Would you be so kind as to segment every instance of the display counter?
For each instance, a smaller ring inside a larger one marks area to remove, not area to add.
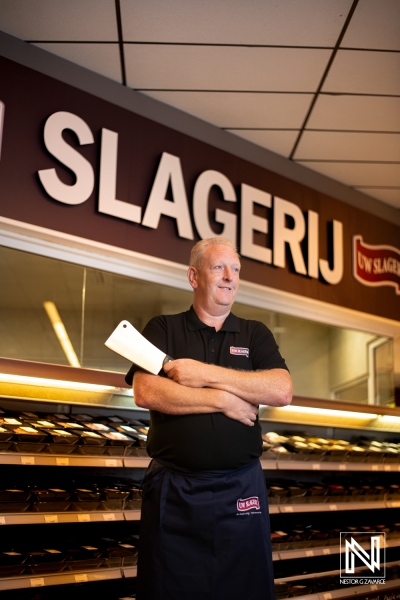
[[[135,585],[140,505],[140,481],[150,460],[144,449],[149,419],[148,412],[136,407],[121,374],[0,359],[0,470],[0,523],[3,535],[0,551],[0,591],[114,580]],[[371,592],[392,594],[400,588],[400,410],[387,407],[360,405],[294,397],[292,406],[283,408],[260,407],[264,449],[260,462],[265,473],[270,508],[273,555],[277,598],[304,597],[321,600],[359,596],[367,597]],[[364,531],[379,531],[386,554],[386,583],[345,587],[340,581],[340,532]],[[81,558],[82,548],[91,548],[95,556]],[[27,548],[26,539],[41,541]],[[43,556],[50,546],[54,551]],[[105,548],[104,539],[112,540]]]

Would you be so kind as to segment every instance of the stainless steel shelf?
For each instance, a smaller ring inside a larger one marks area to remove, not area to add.
[[[51,454],[42,454],[38,453],[34,454],[4,453],[0,453],[0,464],[19,465],[57,466],[66,467],[70,466],[75,467],[96,467],[119,468],[124,468],[123,457],[93,456],[87,455],[83,456],[77,455]]]
[[[130,577],[136,577],[137,575],[137,566],[132,566],[134,567],[123,567],[122,569],[123,575],[125,578]]]
[[[361,595],[364,596],[372,592],[377,592],[381,591],[386,592],[400,588],[400,579],[386,581],[384,584],[369,584],[347,587],[340,589],[295,597],[299,600],[333,600],[336,598],[353,598]],[[292,577],[277,579],[276,578],[275,583],[281,583],[314,579],[316,575],[322,577],[332,575],[339,575],[341,571],[331,571],[329,572],[315,573],[300,577]],[[388,598],[393,598],[393,596],[388,596]]]
[[[340,546],[331,545],[333,546],[325,546],[310,548],[287,550],[273,551],[273,560],[286,560],[302,558],[306,558],[332,555],[341,553],[341,549]],[[387,548],[400,547],[400,539],[394,539],[390,540],[387,540],[385,546]],[[366,549],[368,549],[368,545],[359,544]]]
[[[114,457],[104,456],[49,454],[42,453],[22,454],[11,452],[0,452],[0,464],[21,465],[58,466],[119,468],[147,468],[151,459],[147,457],[123,456]],[[322,461],[288,460],[273,460],[261,458],[260,462],[264,471],[284,471],[293,470],[310,471],[363,472],[387,472],[400,473],[400,464],[347,463]]]
[[[357,510],[364,510],[388,508],[394,508],[393,504],[400,507],[400,502],[387,502],[383,501],[371,502],[338,502],[293,504],[288,504],[270,505],[270,510],[270,514],[286,514],[293,513],[316,512],[331,512]],[[271,512],[272,507],[275,511]]]
[[[400,588],[400,580],[391,580],[383,584],[372,584],[357,586],[353,586],[327,592],[323,592],[301,596],[297,596],[295,600],[334,600],[337,598],[355,598],[358,596],[364,596],[372,592],[387,591]]]
[[[97,569],[99,570],[69,572],[49,575],[23,575],[19,577],[5,578],[0,578],[0,591],[29,588],[45,587],[55,585],[61,585],[100,581],[105,580],[119,579],[123,577],[123,571],[128,570],[136,570],[136,567],[122,568],[117,568]]]
[[[140,509],[134,510],[110,511],[73,512],[33,513],[29,512],[21,513],[0,513],[0,525],[33,524],[64,523],[99,522],[114,521],[136,521],[140,520]],[[285,514],[315,512],[329,512],[378,509],[400,507],[400,502],[382,502],[345,502],[333,504],[329,503],[302,504],[292,505],[287,504],[283,505],[269,505],[269,514]]]
[[[64,512],[42,513],[6,513],[0,514],[0,525],[43,524],[70,523],[99,522],[122,521],[135,521],[140,520],[140,510],[128,510],[126,511],[103,511],[81,512]]]
[[[125,520],[130,521],[139,521],[140,519],[141,511],[139,510],[126,510],[128,511],[124,511]]]
[[[360,471],[379,472],[391,472],[396,473],[400,472],[400,464],[395,463],[391,464],[386,464],[382,463],[378,464],[372,463],[350,463],[321,461],[289,460],[273,460],[261,458],[261,465],[264,470],[275,470],[284,471],[291,470],[314,471],[359,472]]]
[[[151,459],[148,457],[123,457],[124,466],[127,468],[146,468],[149,464]]]

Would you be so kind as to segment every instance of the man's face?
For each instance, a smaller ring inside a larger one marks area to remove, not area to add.
[[[189,278],[195,293],[197,303],[210,310],[219,309],[226,307],[230,309],[236,297],[239,286],[239,281],[240,263],[236,253],[228,246],[220,244],[221,245],[210,245],[205,250],[202,263],[199,269],[193,269]]]

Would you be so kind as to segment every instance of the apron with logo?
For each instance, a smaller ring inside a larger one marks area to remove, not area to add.
[[[196,472],[165,464],[153,459],[146,474],[143,485],[143,498],[140,534],[137,594],[137,600],[245,600],[274,600],[274,589],[269,520],[265,479],[258,459],[239,469],[231,471],[212,471]]]

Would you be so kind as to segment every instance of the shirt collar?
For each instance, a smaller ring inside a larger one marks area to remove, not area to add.
[[[189,331],[197,331],[203,329],[214,329],[201,321],[198,317],[193,308],[192,305],[186,313],[186,320]],[[225,320],[223,325],[220,331],[233,332],[240,332],[240,323],[239,318],[230,312]]]

